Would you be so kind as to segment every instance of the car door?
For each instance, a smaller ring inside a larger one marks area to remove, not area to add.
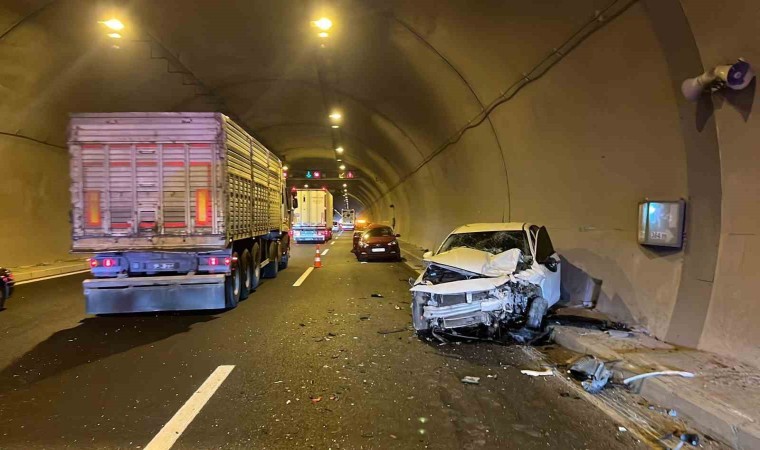
[[[553,246],[546,227],[538,227],[534,225],[530,227],[530,233],[534,251],[535,261],[532,267],[541,272],[545,278],[541,286],[543,295],[548,302],[550,306],[558,302],[560,297],[560,284],[561,274],[560,259]]]

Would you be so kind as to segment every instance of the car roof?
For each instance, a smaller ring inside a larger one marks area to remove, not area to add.
[[[478,232],[499,231],[520,231],[530,225],[524,222],[507,222],[505,223],[475,223],[463,225],[455,229],[451,234],[457,234]]]

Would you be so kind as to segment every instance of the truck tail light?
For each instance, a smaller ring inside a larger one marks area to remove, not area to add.
[[[212,257],[208,258],[208,264],[214,266],[218,265],[219,263],[219,259],[216,257]]]
[[[230,266],[232,259],[228,257],[224,259],[225,266]]]
[[[204,227],[211,225],[210,215],[211,217],[211,198],[209,189],[198,189],[196,192],[196,226],[200,226]]]
[[[100,191],[87,191],[84,193],[85,199],[85,222],[87,227],[97,227],[102,226],[100,206]]]
[[[107,258],[102,261],[104,267],[109,268],[113,267],[117,265],[117,261],[115,259],[109,258]]]
[[[97,259],[93,258],[91,258],[90,257],[89,262],[91,268],[95,268],[98,266],[98,262]]]

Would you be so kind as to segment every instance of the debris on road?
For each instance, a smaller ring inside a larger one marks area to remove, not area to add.
[[[626,432],[628,431],[627,428],[620,426],[618,428],[619,433],[620,432]]]
[[[371,297],[376,298],[383,298],[385,297],[381,294],[377,293],[373,293],[372,292]]]
[[[461,382],[467,384],[479,384],[480,377],[469,376],[465,376],[465,377],[461,379]]]
[[[542,371],[531,370],[523,369],[525,370],[521,370],[521,373],[526,375],[535,377],[542,376],[549,376],[553,375],[553,371],[550,369],[546,369]]]
[[[626,338],[630,338],[634,336],[632,332],[626,330],[610,329],[605,332],[610,336],[610,337],[618,339]]]
[[[383,335],[397,333],[407,331],[407,328],[399,328],[397,329],[385,330],[381,330],[377,331],[377,333]]]
[[[612,371],[607,369],[604,362],[593,356],[583,356],[570,366],[569,371],[575,378],[581,380],[582,387],[588,392],[594,394],[598,393],[605,387],[612,375]]]
[[[311,400],[312,404],[315,404],[321,401],[322,399],[322,397],[320,396],[318,397],[312,397]]]
[[[641,374],[627,378],[622,382],[626,385],[639,380],[651,377],[662,376],[679,376],[687,378],[692,378],[696,375],[690,372],[669,370],[667,371],[658,371]]]

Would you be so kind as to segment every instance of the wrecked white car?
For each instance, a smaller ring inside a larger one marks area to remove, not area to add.
[[[487,327],[490,334],[495,335],[502,329],[524,326],[530,329],[540,329],[547,310],[560,299],[560,259],[554,250],[546,228],[526,223],[485,223],[460,226],[450,234],[435,253],[426,252],[424,258],[427,268],[414,282],[411,290],[413,297],[412,305],[413,325],[419,335],[467,327]]]

